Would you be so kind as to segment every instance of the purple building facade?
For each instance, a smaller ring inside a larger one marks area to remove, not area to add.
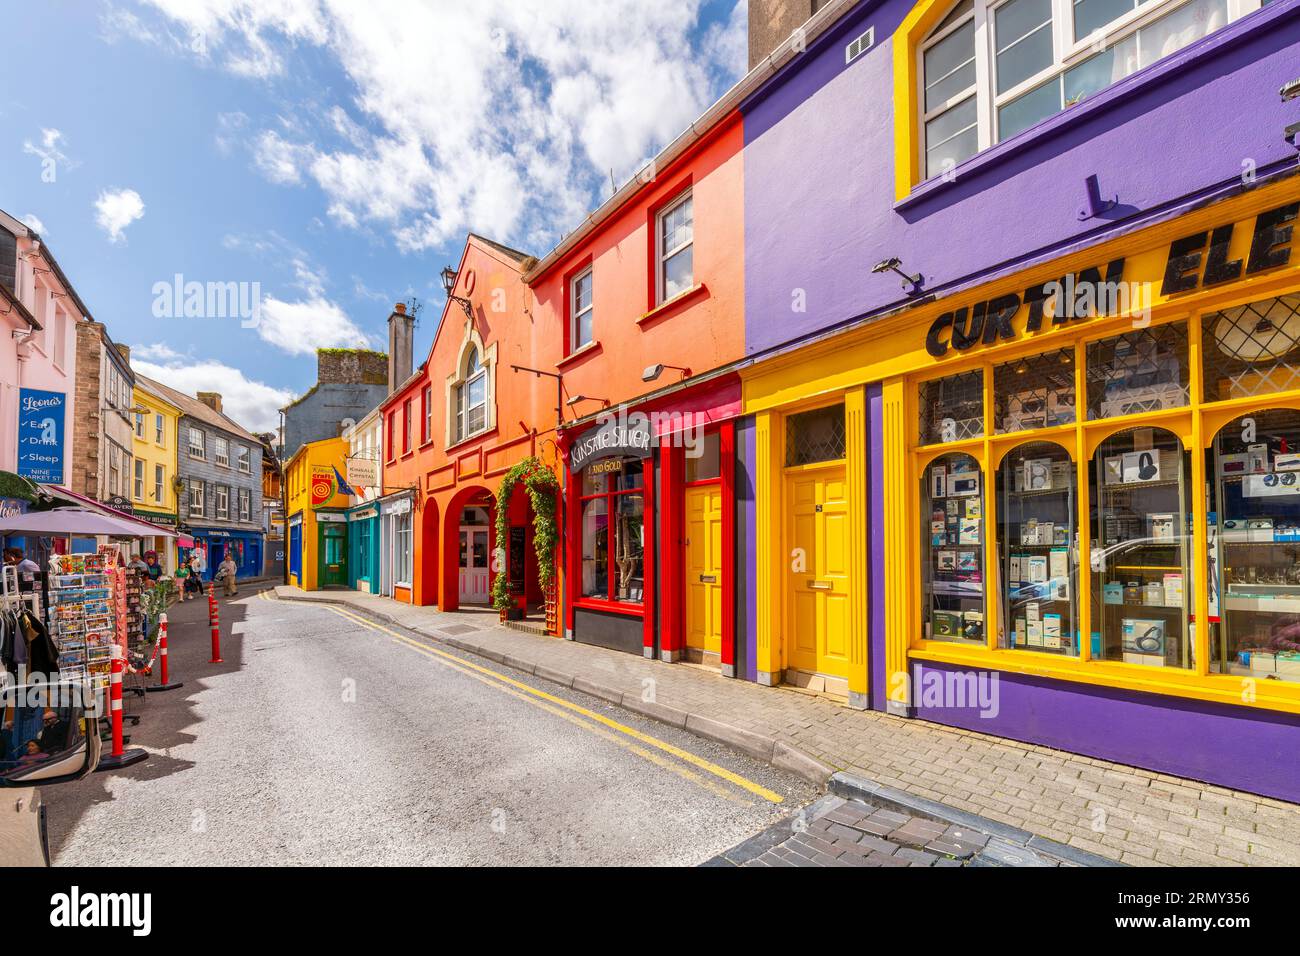
[[[1300,260],[1294,227],[1300,208],[1300,152],[1288,127],[1300,123],[1300,101],[1285,87],[1300,74],[1300,2],[990,3],[865,2],[828,4],[793,41],[798,52],[745,102],[745,414],[738,443],[739,549],[744,564],[738,676],[766,683],[791,682],[844,695],[851,703],[1300,802],[1300,575],[1300,482]]]

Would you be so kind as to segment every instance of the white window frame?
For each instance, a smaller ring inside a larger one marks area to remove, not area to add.
[[[488,367],[483,362],[481,350],[475,345],[473,351],[479,362],[476,372],[468,373],[468,360],[471,354],[466,352],[465,361],[462,370],[465,377],[456,385],[456,438],[458,442],[470,439],[488,430],[489,424],[488,405],[490,401],[490,384],[487,379]],[[471,405],[469,400],[470,386],[481,379],[484,383],[482,403],[483,413],[482,425],[473,431],[469,431],[470,412],[480,404]]]
[[[998,116],[999,109],[1045,83],[1061,76],[1091,57],[1128,39],[1137,32],[1194,0],[1145,0],[1127,13],[1078,41],[1074,41],[1075,0],[1052,0],[1053,63],[999,95],[996,91],[996,11],[1013,0],[975,0],[971,11],[926,39],[916,47],[919,167],[922,181],[939,177],[943,172],[930,172],[927,163],[926,127],[929,122],[973,96],[977,98],[978,154],[1001,141]],[[975,82],[932,110],[925,110],[926,81],[924,56],[929,49],[974,19]],[[1227,0],[1227,25],[1262,7],[1262,0]]]
[[[160,464],[155,464],[154,483],[154,490],[155,500],[160,503],[164,501],[165,471],[164,466]]]
[[[199,460],[206,460],[205,432],[193,426],[189,426],[188,441],[188,457]],[[195,440],[197,436],[198,441]]]
[[[144,416],[143,412],[134,412],[134,430],[135,436],[141,440],[143,440],[144,432]]]
[[[251,521],[251,493],[249,488],[238,488],[238,508],[239,520],[244,521]]]
[[[109,489],[111,495],[119,495],[121,490],[121,455],[118,446],[110,444],[108,459],[109,459]]]
[[[140,458],[135,458],[133,465],[133,500],[140,501],[144,501],[144,460]]]
[[[249,447],[243,444],[237,443],[235,446],[236,451],[237,469],[239,472],[247,474],[251,473],[251,453]]]
[[[655,218],[655,244],[656,306],[669,300],[665,297],[665,267],[667,260],[694,245],[693,188],[687,188],[657,212]],[[663,248],[663,220],[686,202],[692,202],[692,224],[689,239],[675,247],[668,249]],[[691,286],[694,286],[694,260],[692,266]],[[686,290],[674,294],[683,294]]]
[[[393,515],[394,547],[394,567],[393,572],[395,585],[408,588],[412,586],[413,570],[413,512],[407,511],[401,514]]]
[[[426,444],[432,440],[432,385],[426,385],[422,392],[422,400],[424,404],[423,411],[423,425],[422,444]]]
[[[570,303],[569,334],[569,349],[570,355],[595,341],[594,330],[594,267],[589,265],[570,279],[569,299]],[[584,280],[590,280],[591,294],[586,308],[578,309],[578,284]],[[590,316],[590,337],[585,341],[581,340],[580,333],[581,321],[584,316]]]
[[[228,486],[218,484],[214,486],[214,518],[228,520],[229,518],[229,490]]]
[[[190,517],[203,518],[205,513],[205,487],[204,482],[190,479],[188,485],[188,509]]]
[[[229,440],[223,436],[217,435],[214,438],[214,463],[218,466],[230,468],[230,460],[229,456],[230,446]]]
[[[155,444],[161,447],[166,447],[165,442],[165,418],[163,414],[159,413],[155,413]]]

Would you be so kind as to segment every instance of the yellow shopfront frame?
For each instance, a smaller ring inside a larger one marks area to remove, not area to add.
[[[1009,450],[1033,441],[1057,441],[1069,451],[1076,470],[1077,516],[1091,516],[1087,472],[1094,452],[1107,437],[1138,426],[1158,426],[1174,433],[1191,456],[1193,594],[1189,595],[1196,621],[1208,621],[1207,509],[1204,505],[1205,452],[1222,426],[1247,412],[1267,408],[1300,409],[1300,388],[1214,403],[1204,402],[1201,317],[1235,306],[1300,292],[1300,254],[1282,265],[1219,284],[1169,296],[1160,290],[1173,242],[1190,235],[1234,224],[1228,260],[1247,258],[1256,217],[1297,201],[1292,179],[1196,210],[1181,217],[1000,280],[900,312],[775,358],[743,372],[745,413],[756,416],[757,599],[758,667],[777,661],[771,650],[780,612],[774,532],[780,529],[780,422],[787,413],[879,385],[881,402],[885,623],[883,666],[890,709],[904,712],[912,702],[909,675],[912,661],[990,670],[1300,715],[1300,683],[1258,680],[1245,687],[1242,677],[1210,672],[1210,628],[1195,628],[1195,665],[1189,671],[1091,659],[1092,587],[1084,585],[1089,567],[1089,534],[1080,534],[1078,630],[1084,637],[1077,660],[1023,649],[997,648],[997,627],[985,627],[986,647],[969,647],[923,638],[921,624],[920,486],[925,467],[939,455],[970,452],[990,477]],[[1026,334],[1019,313],[1016,338],[934,357],[926,350],[926,334],[932,322],[943,313],[1123,258],[1125,282],[1143,284],[1150,326],[1187,322],[1190,401],[1186,407],[1089,421],[1081,410],[1074,424],[993,435],[990,430],[992,366],[1062,348],[1073,348],[1076,395],[1083,400],[1087,343],[1116,336],[1134,327],[1133,313],[1093,318]],[[933,445],[919,443],[918,387],[921,382],[984,368],[984,437]],[[990,573],[984,582],[985,615],[991,622],[1000,612],[997,580]],[[866,451],[860,440],[845,460],[849,475],[866,476]],[[996,567],[996,535],[984,534],[985,567]],[[997,528],[996,503],[989,494],[985,527]],[[869,679],[865,661],[851,688],[865,688]],[[1300,248],[1299,223],[1288,244]],[[858,606],[865,621],[865,592]],[[854,590],[866,590],[859,574]]]

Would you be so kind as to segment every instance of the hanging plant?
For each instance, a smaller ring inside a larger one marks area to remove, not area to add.
[[[36,501],[38,497],[38,490],[35,484],[29,479],[8,471],[0,471],[0,497],[21,499],[30,502]]]
[[[557,517],[557,501],[560,488],[554,472],[538,457],[532,455],[516,464],[504,475],[497,491],[496,536],[499,549],[507,547],[509,528],[508,521],[509,503],[516,486],[522,482],[533,510],[534,548],[538,564],[538,582],[543,592],[548,592],[554,582],[556,545],[558,536]],[[508,576],[504,567],[494,577],[491,590],[493,607],[499,610],[507,610],[511,605]]]

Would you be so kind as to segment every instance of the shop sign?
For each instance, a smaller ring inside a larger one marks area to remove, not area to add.
[[[359,511],[351,513],[348,517],[350,521],[359,521],[377,517],[378,513],[378,508],[370,507]]]
[[[933,321],[926,335],[926,350],[937,359],[951,350],[961,351],[1040,332],[1047,317],[1054,327],[1099,316],[1122,315],[1134,310],[1141,295],[1124,282],[1125,259],[1117,257],[1103,267],[1094,266],[1073,275],[1030,287],[1022,295],[1012,292],[940,314]],[[1160,293],[1166,297],[1224,283],[1289,263],[1293,225],[1300,211],[1300,203],[1293,203],[1258,215],[1253,227],[1249,252],[1245,260],[1228,260],[1229,248],[1236,226],[1229,224],[1179,238],[1169,245]]]
[[[25,514],[28,508],[28,502],[21,499],[5,497],[0,499],[0,519],[13,518]]]
[[[324,523],[345,523],[347,519],[346,514],[331,512],[316,512],[316,521]]]
[[[411,499],[407,497],[383,505],[383,515],[397,515],[409,513],[411,509]]]
[[[62,484],[64,471],[64,436],[66,393],[20,388],[19,393],[18,442],[17,473],[38,483]]]
[[[119,495],[114,495],[107,499],[104,504],[113,509],[124,514],[134,515],[135,511],[133,504],[129,499]]]
[[[347,458],[347,482],[354,488],[362,487],[369,488],[377,486],[378,482],[377,475],[377,463],[374,459],[358,458]]]
[[[334,496],[336,488],[335,483],[334,468],[326,466],[313,466],[310,488],[310,498],[312,506],[318,506],[324,504]]]
[[[300,526],[302,522],[302,518],[301,514],[295,514],[288,519],[288,526],[293,527]]]
[[[651,453],[651,430],[649,418],[639,411],[623,415],[603,415],[602,422],[576,439],[570,451],[570,469],[575,472],[581,471],[588,462],[614,457],[629,456],[643,458],[649,457]]]

